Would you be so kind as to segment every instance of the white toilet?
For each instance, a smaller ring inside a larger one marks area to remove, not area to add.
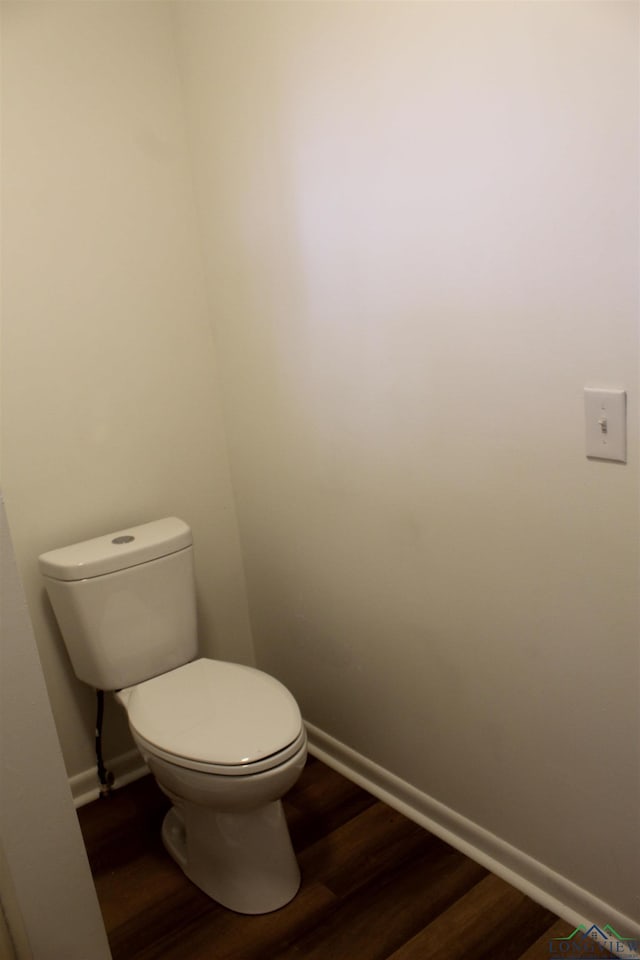
[[[300,776],[307,754],[306,732],[295,699],[279,681],[258,670],[237,664],[197,658],[196,613],[191,530],[181,519],[167,518],[49,552],[39,558],[41,572],[77,677],[100,690],[112,690],[126,711],[133,738],[162,790],[174,802],[162,827],[164,845],[188,877],[209,896],[232,910],[249,914],[265,913],[281,907],[294,897],[301,882],[280,799]]]

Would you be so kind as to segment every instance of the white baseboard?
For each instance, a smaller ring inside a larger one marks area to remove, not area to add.
[[[107,765],[108,770],[114,775],[114,790],[146,775],[149,771],[138,751],[134,749],[109,761]],[[99,795],[99,783],[95,766],[69,778],[69,782],[75,807],[78,808],[97,799]]]
[[[308,722],[309,750],[313,755],[433,834],[445,841],[575,927],[583,923],[588,927],[598,918],[603,923],[608,923],[624,937],[640,941],[640,924],[548,867],[404,781]],[[638,957],[639,953],[627,950],[624,955]]]

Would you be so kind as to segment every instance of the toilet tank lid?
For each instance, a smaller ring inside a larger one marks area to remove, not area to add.
[[[95,577],[121,570],[178,552],[192,544],[191,530],[185,522],[175,517],[170,517],[125,529],[47,552],[38,557],[41,573],[45,576],[64,581],[77,581]]]

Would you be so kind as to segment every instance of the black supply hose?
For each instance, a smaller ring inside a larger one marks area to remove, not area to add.
[[[110,796],[111,790],[114,780],[113,774],[107,770],[104,764],[102,753],[102,732],[104,709],[104,690],[97,690],[97,711],[95,735],[95,746],[98,778],[100,783],[100,788],[99,797],[102,799]]]

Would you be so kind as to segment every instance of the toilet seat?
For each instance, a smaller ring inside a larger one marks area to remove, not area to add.
[[[142,750],[182,767],[225,776],[244,776],[272,769],[294,756],[306,744],[306,735],[297,703],[287,689],[276,679],[256,669],[242,665],[206,659],[200,659],[121,691],[117,696],[126,708],[131,729]]]
[[[134,731],[134,738],[142,752],[183,768],[212,775],[231,777],[251,776],[272,770],[293,758],[301,751],[305,750],[307,741],[306,732],[303,728],[295,741],[286,748],[260,761],[245,764],[229,765],[210,763],[193,760],[170,753],[145,740],[142,736]]]

